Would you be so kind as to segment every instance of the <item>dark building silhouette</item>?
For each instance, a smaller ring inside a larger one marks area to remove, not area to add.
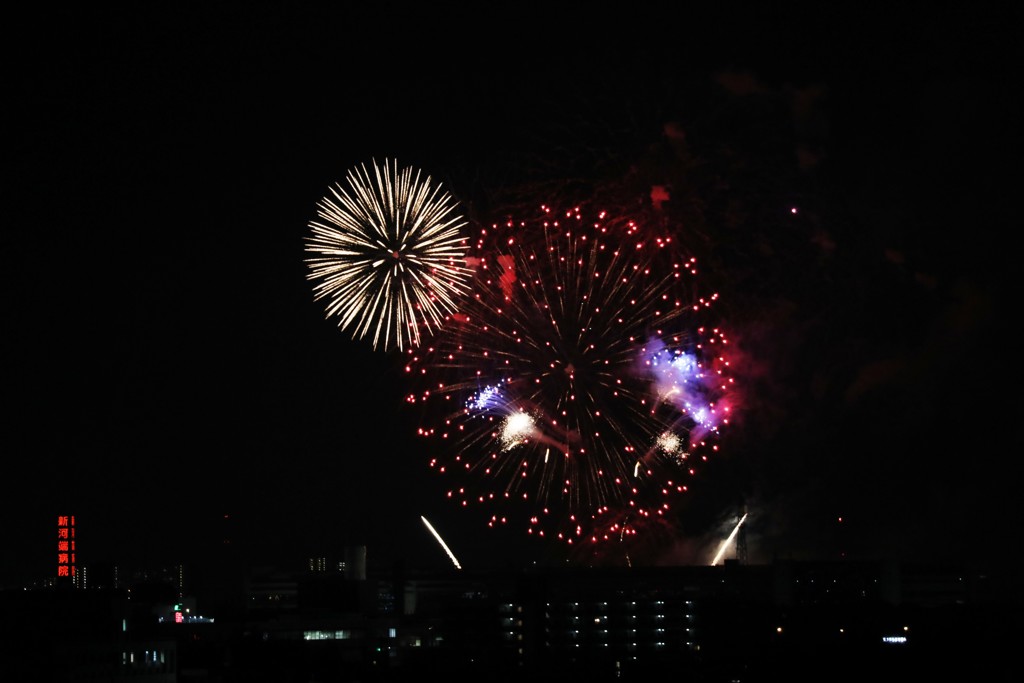
[[[225,612],[208,611],[205,596],[180,595],[180,569],[135,574],[121,590],[78,590],[56,587],[4,594],[2,680],[265,681],[405,681],[437,676],[449,680],[646,680],[669,671],[683,680],[707,681],[917,679],[938,666],[944,675],[986,681],[1009,662],[1015,641],[1014,618],[1022,605],[1013,574],[972,568],[886,562],[781,562],[751,566],[732,558],[717,566],[579,568],[567,567],[481,572],[458,570],[422,574],[399,563],[387,571],[366,572],[364,548],[348,549],[343,558],[315,558],[296,567],[256,566],[237,572],[231,600],[210,600]]]

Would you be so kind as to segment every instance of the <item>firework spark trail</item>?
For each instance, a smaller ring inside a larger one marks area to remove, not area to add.
[[[709,441],[728,420],[730,383],[725,333],[696,324],[715,298],[696,297],[689,281],[696,271],[693,261],[669,262],[661,240],[647,238],[634,223],[584,219],[579,209],[558,215],[547,209],[539,221],[495,225],[482,232],[468,261],[478,269],[473,294],[430,348],[410,349],[406,371],[426,383],[406,400],[423,405],[433,417],[419,431],[423,437],[440,440],[443,452],[431,462],[440,473],[461,472],[475,478],[474,485],[454,487],[448,495],[464,506],[520,500],[529,507],[528,532],[546,535],[545,526],[565,541],[617,539],[628,533],[622,520],[663,515],[668,508],[667,496],[685,491],[684,479],[695,472],[688,459],[704,460],[717,446]],[[495,513],[490,525],[507,523],[507,515]]]
[[[421,519],[426,526],[448,555],[452,561],[456,569],[462,569],[461,565],[440,535],[423,515]]]
[[[337,317],[340,329],[352,328],[353,338],[372,336],[373,347],[385,349],[421,345],[422,332],[437,332],[446,316],[457,310],[472,274],[464,259],[469,244],[463,230],[466,224],[456,211],[458,205],[452,197],[411,167],[401,169],[385,160],[383,165],[373,164],[373,176],[363,165],[347,172],[348,189],[337,183],[318,204],[319,221],[310,221],[311,234],[306,241],[306,251],[315,255],[306,259],[310,271],[306,278],[313,281],[315,300],[327,299],[326,315]]]
[[[723,541],[716,555],[711,563],[712,566],[716,565],[722,558],[726,550],[736,537],[740,527],[747,517],[747,513],[744,513],[732,530],[728,537]]]

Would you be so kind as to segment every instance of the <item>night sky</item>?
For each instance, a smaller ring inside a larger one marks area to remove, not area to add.
[[[700,254],[705,276],[721,292],[723,317],[736,343],[740,409],[721,446],[668,526],[632,559],[651,564],[701,562],[746,504],[749,560],[866,558],[994,562],[1021,554],[1019,378],[1010,283],[1016,273],[1016,125],[1009,113],[1019,78],[1010,55],[1019,13],[994,6],[893,11],[654,12],[633,16],[464,16],[456,11],[224,9],[147,8],[134,15],[90,8],[42,14],[8,23],[22,42],[5,46],[7,180],[3,232],[3,536],[0,585],[18,585],[53,573],[56,515],[77,515],[82,564],[112,562],[132,566],[203,560],[230,514],[237,545],[260,562],[339,554],[344,545],[366,544],[370,560],[441,569],[450,562],[419,520],[426,515],[466,567],[591,560],[558,544],[487,529],[480,518],[451,506],[417,439],[400,355],[377,352],[327,319],[307,280],[303,243],[318,200],[355,165],[390,158],[421,169],[457,197],[470,222],[490,222],[501,203],[546,194],[569,202],[585,191],[649,212],[652,180],[670,183],[680,240]]]

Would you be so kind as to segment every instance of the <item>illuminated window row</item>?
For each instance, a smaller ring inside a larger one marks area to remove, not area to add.
[[[350,629],[342,629],[338,630],[312,630],[303,632],[303,640],[315,641],[318,640],[337,640],[350,639],[352,636]]]

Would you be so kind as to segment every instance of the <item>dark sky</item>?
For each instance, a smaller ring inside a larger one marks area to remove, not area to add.
[[[3,240],[4,537],[0,586],[51,573],[56,514],[77,514],[84,562],[161,563],[200,558],[230,513],[240,542],[257,557],[299,558],[365,543],[371,558],[441,568],[449,562],[419,520],[428,517],[465,565],[559,560],[563,549],[504,537],[448,504],[413,438],[416,422],[401,400],[408,390],[399,357],[374,351],[327,321],[305,277],[303,242],[319,198],[354,165],[388,157],[424,170],[460,198],[473,219],[486,218],[498,195],[525,184],[617,183],[685,133],[689,166],[677,168],[675,191],[700,218],[680,234],[706,253],[743,354],[741,418],[669,533],[643,556],[650,562],[692,562],[746,502],[750,559],[840,556],[991,560],[1020,554],[1018,365],[1010,335],[1017,301],[1007,288],[1016,264],[1012,172],[1019,133],[1012,128],[1014,11],[939,6],[917,13],[702,12],[627,16],[496,16],[476,19],[456,13],[329,10],[148,8],[132,14],[77,9],[10,22],[22,42],[5,47],[7,196]]]

